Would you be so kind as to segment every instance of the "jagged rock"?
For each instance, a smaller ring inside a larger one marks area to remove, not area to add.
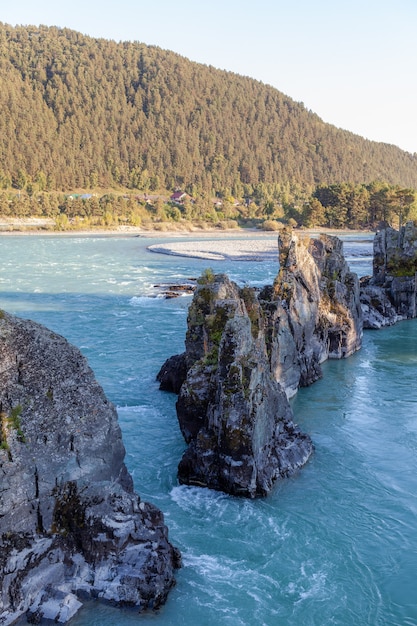
[[[186,380],[181,388],[177,406],[178,417],[181,429],[189,446],[180,462],[178,476],[181,483],[206,486],[233,494],[251,497],[267,494],[277,478],[289,475],[304,464],[312,453],[312,442],[292,423],[292,413],[286,396],[279,384],[272,378],[266,349],[262,310],[252,289],[241,290],[224,275],[216,275],[211,283],[199,285],[189,312],[186,345],[187,360],[190,366]]]
[[[351,272],[343,256],[342,242],[337,238],[324,235],[317,239],[303,241],[285,229],[279,236],[280,271],[273,285],[266,287],[258,294],[248,288],[240,289],[225,276],[207,273],[200,279],[189,312],[185,354],[186,376],[179,393],[177,412],[181,429],[188,446],[179,465],[179,481],[187,484],[204,485],[234,494],[252,496],[267,494],[276,478],[293,472],[307,460],[312,448],[310,439],[293,426],[291,412],[287,400],[301,386],[310,384],[321,377],[321,363],[328,358],[345,358],[360,348],[363,328],[378,328],[417,315],[417,225],[409,222],[398,232],[387,226],[377,234],[374,243],[374,275],[360,280]]]
[[[188,446],[179,465],[178,475],[181,483],[206,486],[233,494],[251,497],[268,494],[276,479],[292,474],[307,461],[313,449],[311,440],[293,424],[288,398],[301,385],[309,384],[321,376],[321,362],[327,358],[341,358],[349,355],[361,347],[362,327],[362,313],[359,300],[359,280],[350,272],[343,256],[341,242],[333,237],[325,237],[305,243],[288,232],[282,232],[279,239],[280,272],[273,286],[264,288],[259,294],[247,287],[241,289],[226,276],[207,273],[200,279],[189,310],[185,357],[187,374],[179,393],[177,411],[180,427]]]
[[[384,326],[391,325],[401,320],[415,318],[417,314],[417,286],[416,282],[417,270],[417,225],[413,222],[409,222],[398,231],[387,225],[377,232],[374,239],[373,276],[361,279],[361,298],[365,328],[380,328]]]
[[[210,400],[214,390],[214,383],[212,379],[212,375],[215,368],[209,365],[205,359],[198,361],[189,369],[183,384],[180,388],[179,392],[179,397],[176,405],[177,415],[181,416],[179,420],[179,424],[181,431],[186,443],[190,443],[197,435],[205,423],[206,416]]]
[[[374,284],[385,286],[387,278],[397,275],[406,276],[413,276],[417,270],[417,224],[413,222],[408,222],[398,230],[395,229],[386,224],[376,234],[374,239],[373,262],[373,274]]]
[[[179,297],[184,294],[188,295],[193,293],[195,289],[195,285],[190,283],[184,284],[173,284],[167,283],[154,285],[155,288],[159,289],[161,294],[167,299],[171,299]],[[195,279],[188,279],[191,281],[195,281]]]
[[[299,387],[309,385],[321,377],[321,363],[328,358],[345,358],[361,347],[362,335],[362,313],[359,294],[359,281],[356,274],[351,273],[343,255],[342,243],[338,238],[323,235],[318,239],[302,240],[284,230],[279,237],[280,269],[272,290],[264,290],[261,294],[264,308],[268,313],[271,368],[275,379],[284,387],[288,396],[293,395]]]
[[[10,624],[27,611],[29,623],[39,623],[43,616],[63,624],[74,615],[85,596],[105,599],[114,603],[134,605],[141,609],[160,606],[174,582],[174,571],[179,562],[178,552],[169,542],[162,514],[156,507],[144,502],[133,491],[132,480],[123,462],[125,453],[115,409],[106,398],[82,354],[64,339],[39,325],[1,312],[0,319],[0,573],[1,586],[0,605],[0,625]]]
[[[392,325],[403,319],[397,312],[393,304],[389,298],[386,290],[382,287],[377,285],[371,284],[371,277],[367,276],[360,279],[360,296],[363,315],[363,325],[364,329],[379,329],[383,327]]]

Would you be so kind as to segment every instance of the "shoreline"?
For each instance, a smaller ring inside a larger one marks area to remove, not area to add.
[[[243,262],[252,261],[278,261],[278,235],[276,231],[262,232],[258,237],[256,231],[245,237],[241,232],[239,237],[230,237],[227,233],[226,237],[205,237],[199,240],[195,237],[188,241],[180,241],[160,242],[146,247],[150,252],[174,256],[203,259],[209,261],[238,261]],[[300,238],[315,236],[319,234],[317,230],[304,230],[296,233]],[[348,232],[354,237],[360,233]],[[337,232],[341,235],[342,231]]]
[[[197,229],[184,231],[176,230],[170,231],[148,230],[138,227],[120,227],[116,229],[100,229],[57,231],[34,228],[26,230],[10,230],[2,231],[0,221],[0,236],[17,237],[35,236],[58,237],[97,237],[101,238],[124,237],[139,237],[143,239],[170,239],[175,241],[160,242],[148,245],[147,250],[152,253],[189,258],[195,258],[210,261],[226,261],[257,262],[278,260],[278,237],[279,231],[263,231],[255,228],[220,230],[215,228],[204,230]],[[323,233],[336,236],[349,235],[353,237],[358,236],[368,235],[373,237],[374,233],[367,231],[338,230],[321,228],[313,229],[293,230],[300,238],[316,236]],[[176,242],[175,239],[184,239]]]
[[[225,236],[229,237],[231,236],[240,237],[246,235],[256,235],[260,237],[278,237],[279,230],[272,231],[268,231],[255,228],[244,228],[222,229],[217,228],[177,230],[167,230],[149,229],[133,226],[122,226],[117,228],[103,229],[84,229],[59,231],[35,226],[33,227],[28,223],[22,225],[22,229],[16,228],[9,228],[3,229],[4,223],[0,221],[0,236],[38,236],[42,235],[49,236],[115,236],[127,235],[151,238],[184,237],[211,237],[216,234],[219,237]],[[295,234],[309,236],[321,234],[326,234],[338,236],[343,235],[375,235],[374,231],[353,230],[345,229],[335,229],[320,227],[308,229],[294,229]]]
[[[22,229],[16,228],[11,228],[3,229],[0,222],[0,236],[37,236],[41,235],[50,236],[119,236],[138,236],[152,238],[159,237],[163,238],[170,237],[213,236],[214,234],[231,236],[235,235],[238,236],[247,233],[256,233],[262,235],[270,235],[277,231],[262,231],[255,228],[241,229],[219,229],[215,228],[205,229],[170,230],[144,229],[140,227],[130,226],[124,226],[116,228],[84,229],[65,230],[61,231],[44,228],[31,227],[30,225],[22,226]]]

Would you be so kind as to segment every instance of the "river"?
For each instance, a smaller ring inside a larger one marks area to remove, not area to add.
[[[137,237],[61,236],[1,236],[0,308],[43,323],[78,346],[87,357],[105,391],[117,407],[127,453],[126,462],[141,496],[163,510],[172,541],[182,551],[183,565],[166,605],[156,613],[139,615],[134,610],[114,608],[89,601],[71,624],[75,626],[224,626],[327,626],[417,626],[417,385],[417,322],[411,321],[380,331],[365,331],[363,349],[347,360],[326,362],[322,380],[299,392],[292,401],[296,422],[313,438],[316,452],[306,466],[294,477],[279,483],[268,498],[251,501],[177,484],[176,467],[185,446],[177,425],[174,395],[159,391],[155,376],[167,356],[183,351],[189,295],[169,300],[162,298],[154,285],[164,282],[180,282],[199,275],[209,264],[216,271],[226,272],[237,282],[259,285],[272,282],[278,268],[275,259],[262,262],[208,261],[149,253],[147,246],[160,240]],[[371,273],[370,242],[365,237],[347,237],[344,250],[353,270],[360,274]]]

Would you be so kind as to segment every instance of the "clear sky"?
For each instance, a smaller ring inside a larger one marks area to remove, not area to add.
[[[410,152],[417,152],[417,50],[416,41],[417,19],[417,0],[213,0],[209,1],[195,0],[2,0],[0,7],[0,21],[13,25],[22,24],[66,26],[88,35],[117,40],[134,40],[172,50],[193,60],[255,78],[273,86],[315,112],[325,121],[373,140],[394,144]]]

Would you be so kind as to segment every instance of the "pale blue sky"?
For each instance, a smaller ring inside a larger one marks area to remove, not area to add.
[[[416,40],[417,18],[417,0],[212,0],[208,2],[191,0],[3,0],[0,7],[0,21],[10,24],[39,24],[65,26],[95,37],[139,41],[175,51],[193,60],[246,75],[272,85],[297,101],[301,101],[326,121],[374,140],[395,144],[411,152],[417,152],[417,51]]]

